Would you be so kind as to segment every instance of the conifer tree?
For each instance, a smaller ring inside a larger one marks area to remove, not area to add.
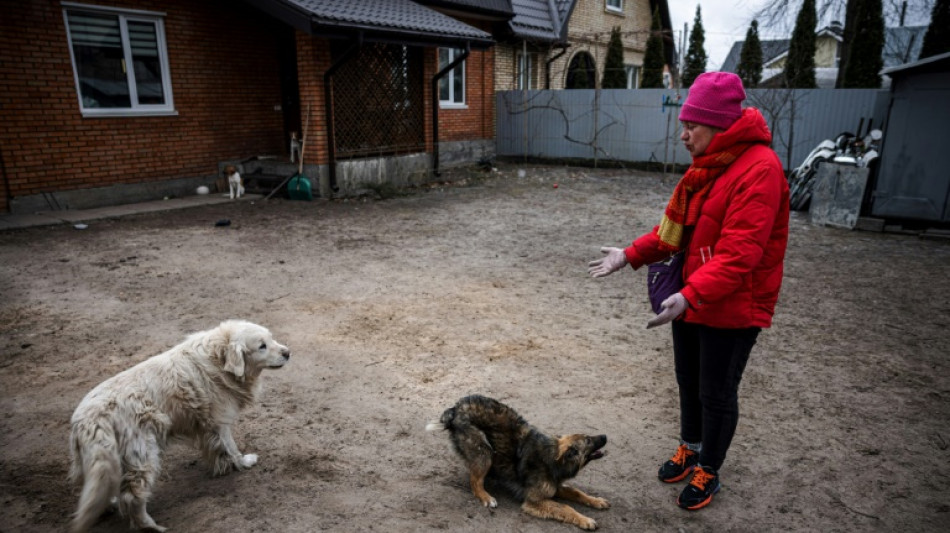
[[[623,46],[621,38],[620,27],[618,26],[612,29],[605,60],[604,68],[604,72],[601,85],[602,89],[622,89],[627,88],[627,83],[625,70],[623,60]]]
[[[859,7],[855,16],[853,32],[853,39],[849,47],[849,58],[846,64],[844,76],[841,87],[846,88],[879,88],[881,84],[880,72],[883,68],[883,53],[885,34],[883,12],[883,5],[881,0],[860,0]]]
[[[847,65],[849,57],[850,45],[853,40],[855,23],[855,17],[860,5],[861,0],[846,0],[845,17],[842,39],[838,47],[839,60],[838,61],[838,70],[835,88],[842,88],[844,82]]]
[[[665,58],[658,7],[654,9],[650,36],[647,42],[644,56],[643,71],[642,88],[663,88],[663,67],[665,63],[664,56]]]
[[[945,53],[950,52],[950,0],[936,0],[931,15],[931,21],[924,38],[920,54],[919,59]]]
[[[740,60],[737,69],[737,73],[746,88],[756,88],[761,81],[763,65],[761,42],[758,35],[758,22],[753,20],[747,32],[746,37],[741,49],[740,56]]]
[[[815,62],[814,58],[816,49],[815,31],[817,22],[815,0],[804,0],[795,24],[784,71],[785,85],[789,88],[816,88],[815,73]]]
[[[693,27],[690,34],[683,75],[683,87],[690,87],[696,78],[706,70],[707,56],[704,49],[705,33],[702,23],[700,6],[697,5],[695,18]]]

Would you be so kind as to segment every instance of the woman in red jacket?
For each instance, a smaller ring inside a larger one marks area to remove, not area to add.
[[[719,474],[738,422],[738,384],[759,331],[770,326],[782,279],[789,221],[789,191],[780,160],[770,147],[771,133],[759,110],[740,107],[745,95],[740,78],[733,73],[711,72],[697,76],[679,115],[683,128],[681,138],[694,161],[676,186],[659,225],[624,249],[607,247],[601,249],[605,256],[590,263],[589,273],[594,277],[606,276],[629,264],[635,269],[667,258],[680,251],[685,252],[682,289],[662,302],[659,314],[647,323],[648,328],[672,322],[675,370],[680,396],[681,443],[673,457],[659,468],[658,476],[662,481],[674,483],[694,474],[676,501],[680,507],[693,510],[705,507],[720,488]]]

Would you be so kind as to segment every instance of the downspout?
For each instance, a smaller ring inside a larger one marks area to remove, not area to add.
[[[558,54],[550,58],[546,61],[545,70],[545,78],[546,89],[551,89],[550,82],[550,78],[551,64],[562,56],[567,52],[567,46],[563,46]]]
[[[363,32],[359,32],[356,37],[356,42],[349,48],[344,53],[339,59],[330,66],[324,74],[324,88],[325,110],[327,125],[328,163],[328,168],[329,184],[332,192],[336,192],[339,190],[336,180],[335,142],[334,137],[334,119],[332,99],[332,76],[344,63],[348,62],[357,50],[362,47],[363,39]]]
[[[439,166],[439,137],[438,133],[439,115],[439,93],[438,86],[440,79],[465,60],[469,55],[471,50],[469,42],[466,42],[463,53],[435,75],[432,80],[432,87],[431,87],[433,103],[432,123],[433,137],[433,173],[436,177],[440,175]]]
[[[12,196],[4,160],[3,155],[2,149],[0,149],[0,176],[1,174],[3,179],[4,185],[4,192],[6,200],[6,212],[11,212],[11,208],[10,204]]]
[[[562,34],[564,24],[562,22],[555,0],[548,0],[548,8],[552,18],[554,35],[561,36],[562,41],[564,36]],[[545,66],[545,89],[551,90],[550,79],[551,64],[565,54],[567,51],[568,46],[562,42],[560,44],[561,48],[561,52],[547,60]]]

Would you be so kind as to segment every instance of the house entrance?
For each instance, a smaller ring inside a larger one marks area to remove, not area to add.
[[[278,50],[279,72],[281,87],[281,106],[284,129],[284,141],[283,146],[288,146],[292,133],[296,133],[298,138],[302,136],[301,123],[301,116],[295,35],[294,29],[288,27],[286,31],[280,33],[278,40]]]

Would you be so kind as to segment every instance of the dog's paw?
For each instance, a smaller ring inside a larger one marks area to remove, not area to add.
[[[606,509],[610,508],[610,503],[606,499],[598,497],[591,497],[588,503],[589,506],[596,509]]]
[[[581,516],[577,524],[578,527],[585,530],[592,531],[597,529],[597,524],[595,520],[585,516]]]
[[[240,459],[240,466],[245,469],[254,466],[258,461],[258,454],[245,454]]]
[[[497,508],[497,500],[493,497],[490,496],[485,499],[481,499],[483,506],[492,509]]]

